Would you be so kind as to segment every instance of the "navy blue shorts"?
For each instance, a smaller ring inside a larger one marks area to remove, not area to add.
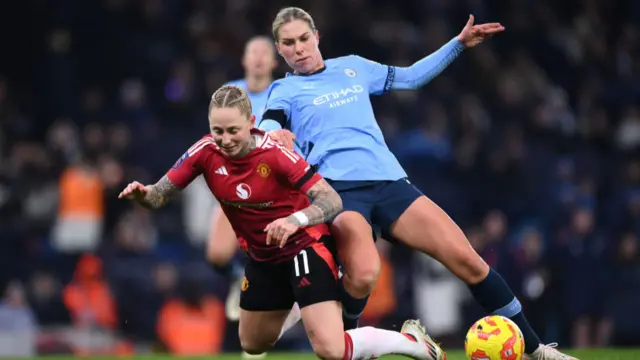
[[[390,227],[418,197],[424,195],[405,178],[394,181],[341,181],[327,180],[332,187],[340,194],[343,202],[343,211],[354,211],[359,213],[373,226],[374,232],[379,229],[382,236],[388,240],[392,240],[390,233]]]

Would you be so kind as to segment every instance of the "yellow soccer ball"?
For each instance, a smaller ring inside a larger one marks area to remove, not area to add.
[[[467,334],[465,340],[465,352],[469,360],[522,360],[524,351],[524,341],[522,333],[518,326],[511,320],[505,317],[499,316],[486,316],[472,325]]]

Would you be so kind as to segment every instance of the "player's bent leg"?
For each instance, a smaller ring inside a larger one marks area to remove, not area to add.
[[[343,331],[342,316],[342,311],[340,303],[336,301],[327,301],[307,306],[301,309],[302,320],[309,340],[314,352],[319,358],[329,360],[340,360],[344,358],[345,350],[345,336]]]
[[[489,266],[473,249],[462,231],[448,215],[437,205],[425,196],[419,196],[390,227],[391,236],[406,245],[429,255],[433,257],[444,265],[459,278],[468,284],[478,283],[486,277],[490,270]]]
[[[417,321],[412,320],[405,322],[402,332],[398,332],[379,329],[372,327],[365,327],[342,332],[341,313],[340,304],[336,301],[326,301],[304,307],[301,311],[304,326],[315,354],[321,359],[330,360],[341,360],[372,359],[391,354],[404,355],[414,359],[423,360],[445,360],[445,353],[426,334]]]
[[[424,196],[419,196],[390,227],[390,233],[394,238],[410,247],[421,251],[435,258],[467,284],[476,301],[489,313],[500,315],[510,318],[518,325],[523,333],[525,341],[525,352],[529,354],[535,354],[542,346],[537,335],[528,323],[522,312],[522,308],[520,303],[501,276],[490,268],[471,246],[463,232],[455,223],[442,209],[429,199]],[[550,354],[550,349],[545,351]],[[534,355],[534,359],[539,359]]]
[[[262,354],[276,343],[280,337],[287,319],[294,304],[294,295],[290,287],[289,270],[287,264],[277,264],[257,261],[253,259],[249,259],[245,267],[245,276],[241,289],[240,304],[239,335],[242,348],[247,354]]]
[[[238,250],[237,238],[229,221],[222,210],[218,207],[213,213],[212,218],[211,229],[207,246],[206,256],[208,261],[215,267],[223,268],[231,262]]]
[[[379,256],[372,237],[372,228],[362,215],[354,211],[345,211],[337,216],[332,223],[331,231],[337,242],[338,252],[343,264],[343,275],[340,280],[341,300],[343,307],[343,322],[345,330],[356,328],[360,317],[366,305],[369,295],[375,286],[381,267]]]
[[[399,354],[422,360],[444,360],[444,354],[439,348],[425,333],[423,328],[416,322],[406,322],[402,333],[366,327],[343,332],[342,313],[338,300],[340,296],[337,281],[337,266],[331,244],[332,238],[325,238],[323,242],[317,243],[302,250],[297,256],[298,260],[293,260],[290,283],[294,290],[295,298],[301,308],[302,321],[314,350],[321,359],[337,360],[370,359],[390,354]]]
[[[364,217],[358,213],[353,211],[345,211],[338,215],[331,225],[331,233],[336,239],[338,254],[343,263],[344,272],[343,279],[345,289],[354,297],[359,298],[363,298],[370,294],[374,287],[380,273],[381,265],[378,253],[372,238],[372,229],[370,225]]]
[[[388,354],[399,354],[422,360],[443,360],[444,353],[436,351],[437,345],[430,340],[421,327],[411,326],[403,328],[405,334],[368,327],[343,332],[342,311],[339,301],[340,295],[337,282],[337,266],[331,238],[326,237],[321,241],[300,251],[296,260],[292,261],[292,268],[290,283],[294,290],[295,299],[300,305],[303,322],[313,348],[320,359],[338,360],[369,359]]]
[[[282,331],[285,321],[289,314],[289,310],[259,311],[248,311],[243,309],[240,314],[239,327],[239,338],[243,351],[249,354],[254,355],[262,354],[269,350],[278,340]]]

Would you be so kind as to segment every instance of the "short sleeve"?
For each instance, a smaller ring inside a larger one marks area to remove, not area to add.
[[[278,122],[281,126],[281,128],[286,128],[287,123],[291,116],[291,99],[292,95],[285,85],[279,80],[273,83],[270,87],[264,113],[261,122],[258,127],[266,120],[272,120]]]
[[[175,185],[181,188],[185,188],[198,176],[202,173],[201,159],[203,154],[202,149],[213,144],[213,139],[205,137],[189,148],[176,162],[167,173],[168,179]]]
[[[280,175],[284,178],[291,187],[299,190],[305,193],[322,178],[303,158],[294,152],[287,149],[279,145],[276,145],[273,151]]]
[[[393,66],[385,65],[356,55],[352,55],[350,60],[355,62],[358,68],[366,74],[368,82],[369,93],[371,94],[378,95],[390,91],[395,75],[395,67]]]

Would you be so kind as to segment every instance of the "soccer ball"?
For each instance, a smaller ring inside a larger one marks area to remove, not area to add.
[[[474,323],[468,332],[465,339],[465,352],[469,360],[522,360],[524,351],[524,342],[522,333],[518,326],[508,318],[500,316],[487,316]]]

